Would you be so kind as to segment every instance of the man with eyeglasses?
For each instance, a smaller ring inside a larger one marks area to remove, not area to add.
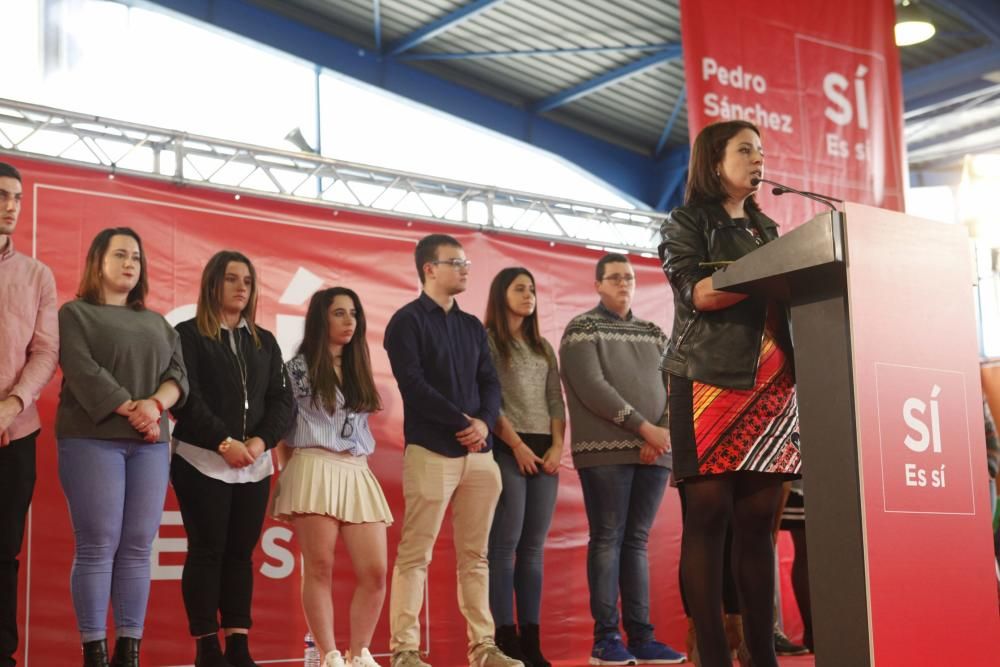
[[[488,348],[486,332],[478,318],[459,309],[454,297],[466,290],[470,264],[460,243],[450,235],[434,234],[419,240],[414,255],[422,287],[421,295],[395,313],[385,331],[384,345],[404,403],[405,451],[403,473],[404,516],[390,592],[391,667],[428,667],[419,654],[419,613],[423,603],[427,571],[446,510],[451,506],[455,552],[457,559],[460,609],[466,620],[470,667],[524,667],[522,662],[505,656],[494,643],[494,624],[488,601],[488,535],[501,489],[500,471],[492,456],[491,434],[500,409],[500,385]]]
[[[683,663],[686,657],[655,639],[649,608],[648,535],[663,495],[672,465],[667,427],[667,395],[664,374],[659,370],[660,356],[667,337],[656,324],[634,317],[630,308],[635,289],[635,271],[625,255],[610,252],[596,263],[595,288],[600,300],[596,307],[570,320],[561,339],[560,361],[570,417],[573,461],[580,477],[589,528],[587,568],[591,613],[594,619],[594,641],[590,661],[592,665],[665,664]],[[628,638],[627,647],[622,641],[618,626],[621,619]],[[621,598],[621,617],[618,610],[619,593]]]
[[[0,162],[0,314],[0,432],[0,667],[13,667],[18,640],[17,615],[18,556],[22,545],[26,515],[31,500],[36,476],[35,459],[35,441],[41,428],[35,400],[55,373],[58,357],[58,332],[55,283],[51,270],[40,262],[15,250],[12,236],[17,224],[22,198],[21,176],[14,166]]]

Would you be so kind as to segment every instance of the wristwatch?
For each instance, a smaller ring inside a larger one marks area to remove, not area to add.
[[[235,441],[231,437],[227,436],[220,444],[217,449],[218,453],[223,454],[226,452]]]

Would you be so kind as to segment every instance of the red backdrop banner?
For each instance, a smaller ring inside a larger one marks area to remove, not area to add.
[[[688,122],[692,140],[707,123],[743,118],[759,126],[765,151],[765,177],[799,189],[894,210],[903,210],[904,158],[901,79],[899,59],[893,36],[895,17],[893,0],[846,0],[830,3],[801,2],[796,0],[764,0],[760,2],[681,0],[681,18],[688,105]],[[766,185],[760,198],[764,209],[787,229],[805,221],[824,208],[819,204],[790,194],[777,201]]]
[[[150,306],[175,322],[192,317],[201,271],[209,257],[223,247],[242,250],[256,262],[260,286],[259,323],[275,332],[287,357],[296,347],[310,294],[319,287],[340,284],[357,289],[366,308],[374,370],[385,408],[371,420],[379,446],[371,462],[398,519],[402,519],[402,406],[382,344],[382,332],[392,313],[419,293],[412,255],[416,240],[432,231],[450,232],[462,242],[473,265],[469,290],[458,299],[465,310],[482,315],[490,280],[503,266],[524,265],[536,275],[542,332],[555,346],[568,319],[596,304],[592,269],[601,252],[545,242],[248,197],[121,176],[110,180],[106,173],[5,157],[23,171],[25,197],[15,247],[46,262],[55,272],[60,304],[73,298],[88,245],[97,231],[108,226],[130,225],[142,235],[150,269]],[[23,663],[34,667],[73,664],[80,653],[68,586],[74,539],[57,474],[53,420],[59,385],[57,375],[40,400],[43,428],[38,450],[38,479],[23,556],[21,620],[27,624],[22,640]],[[546,552],[542,623],[544,646],[554,660],[580,662],[590,650],[592,631],[585,571],[587,527],[579,485],[567,448],[560,474],[559,498]],[[304,626],[300,607],[298,550],[288,525],[268,520],[256,556],[253,644],[257,659],[279,663],[301,661]],[[188,665],[194,657],[178,583],[187,542],[174,496],[168,491],[162,524],[154,544],[152,589],[143,648],[144,665]],[[465,628],[456,603],[455,562],[449,528],[445,526],[437,543],[430,574],[424,645],[434,664],[444,667],[465,664]],[[677,586],[680,522],[677,494],[668,491],[650,541],[653,620],[663,641],[683,644],[684,624]],[[673,313],[670,292],[655,259],[634,257],[638,280],[634,312],[667,327]],[[347,606],[354,581],[345,551],[339,549],[334,583],[338,642],[347,642]],[[371,648],[378,654],[388,651],[388,620],[384,612]],[[393,563],[400,530],[399,520],[389,530],[389,565]]]

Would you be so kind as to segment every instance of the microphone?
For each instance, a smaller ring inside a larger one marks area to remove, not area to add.
[[[779,183],[766,179],[755,177],[750,180],[751,186],[756,186],[763,182],[775,186],[771,192],[777,196],[788,193],[796,194],[823,204],[831,208],[835,212],[839,211],[833,202],[842,202],[843,200],[806,191],[801,191]]]

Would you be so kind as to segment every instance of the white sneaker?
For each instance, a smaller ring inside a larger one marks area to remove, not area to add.
[[[362,648],[360,655],[352,657],[349,667],[380,667],[376,661],[375,661],[367,648]]]
[[[326,654],[323,664],[323,667],[348,667],[341,653],[335,649]]]

